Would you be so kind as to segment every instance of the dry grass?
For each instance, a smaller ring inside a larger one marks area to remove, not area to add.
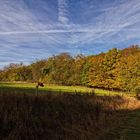
[[[140,107],[139,103],[136,99],[127,97],[117,96],[101,96],[101,97],[93,95],[67,94],[58,94],[60,95],[52,94],[47,94],[36,96],[32,94],[8,94],[0,94],[0,139],[3,140],[92,140],[103,139],[105,134],[114,128],[121,124],[125,117],[132,109],[136,109]]]

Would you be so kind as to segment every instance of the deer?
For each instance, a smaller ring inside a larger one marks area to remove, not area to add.
[[[38,96],[38,91],[39,87],[44,87],[44,84],[41,82],[37,82],[36,87],[36,93]]]

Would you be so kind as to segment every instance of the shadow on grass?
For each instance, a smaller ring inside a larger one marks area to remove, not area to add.
[[[124,121],[129,113],[134,111],[130,111],[130,108],[137,109],[137,101],[126,98],[119,96],[111,96],[113,97],[106,96],[98,97],[100,96],[91,95],[69,94],[65,93],[54,96],[57,94],[40,94],[37,96],[34,94],[23,94],[25,93],[18,94],[18,90],[14,93],[5,93],[0,93],[0,139],[3,140],[38,140],[95,140],[104,139],[109,140],[108,137],[113,140],[115,139],[109,135],[109,131],[121,125]]]
[[[2,86],[4,87],[0,87],[0,94],[5,93],[9,93],[14,94],[12,93],[17,94],[27,94],[25,93],[31,94],[35,94],[36,92],[36,88],[24,87],[8,87],[4,86],[6,87]],[[53,93],[58,94],[59,92],[59,94],[64,92],[62,90],[54,91],[50,89],[46,90],[47,89],[42,89],[40,88],[38,92],[40,94],[47,94],[48,92],[48,94],[52,93],[55,94]],[[71,93],[73,92],[68,92]]]

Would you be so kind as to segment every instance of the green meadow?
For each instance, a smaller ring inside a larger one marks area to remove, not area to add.
[[[122,95],[126,94],[126,93],[114,91],[105,90],[101,89],[90,88],[82,86],[67,86],[51,85],[44,85],[44,87],[40,87],[39,89],[39,93],[48,93],[46,92],[61,93],[65,92],[68,93],[75,93],[88,94],[105,95]],[[5,92],[9,92],[9,93],[14,91],[16,94],[16,92],[19,93],[35,93],[36,87],[36,83],[17,82],[13,83],[7,82],[8,83],[4,82],[6,83],[0,83],[0,93]]]

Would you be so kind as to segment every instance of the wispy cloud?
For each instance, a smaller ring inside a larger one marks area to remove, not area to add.
[[[68,16],[69,13],[68,8],[68,4],[67,0],[58,0],[58,21],[63,24],[68,24],[69,20],[69,14]]]
[[[27,0],[11,0],[1,0],[0,3],[0,61],[6,60],[5,64],[6,63],[15,61],[22,60],[26,63],[32,61],[37,58],[45,58],[53,54],[64,52],[69,52],[75,54],[80,52],[85,54],[92,53],[96,53],[107,50],[111,47],[120,47],[121,42],[126,48],[126,45],[130,45],[132,43],[140,43],[139,39],[140,33],[140,0],[127,1],[129,0],[105,1],[98,1],[82,0],[78,1],[72,0],[63,0],[47,1],[41,0],[37,1]],[[1,66],[5,63],[0,63]]]
[[[40,34],[45,33],[45,34],[60,33],[88,33],[103,32],[117,32],[121,30],[122,31],[140,31],[140,29],[123,29],[119,28],[113,29],[95,29],[85,28],[85,29],[81,27],[82,28],[76,29],[78,28],[74,29],[67,29],[63,30],[65,29],[60,30],[62,29],[54,30],[56,29],[52,30],[41,30],[25,31],[13,31],[7,32],[9,31],[4,32],[0,32],[0,35],[11,35],[26,34]]]

